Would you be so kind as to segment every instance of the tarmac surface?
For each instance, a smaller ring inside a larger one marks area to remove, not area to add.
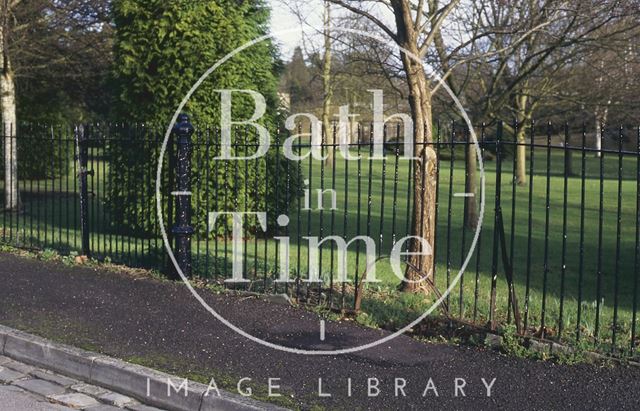
[[[331,356],[308,356],[284,352],[263,346],[237,334],[212,316],[191,295],[184,285],[133,277],[128,274],[81,266],[70,266],[2,253],[0,257],[0,323],[62,342],[161,369],[166,372],[191,378],[195,375],[214,379],[218,386],[233,392],[253,390],[255,400],[266,400],[269,381],[273,392],[284,397],[271,399],[286,406],[304,409],[475,409],[638,409],[640,402],[640,369],[622,366],[567,365],[509,357],[485,348],[424,343],[405,336],[360,352]],[[249,297],[218,295],[204,291],[201,296],[217,311],[246,332],[272,342],[305,349],[338,349],[374,341],[389,333],[365,328],[351,322],[327,322],[324,342],[320,338],[320,317],[314,313]]]

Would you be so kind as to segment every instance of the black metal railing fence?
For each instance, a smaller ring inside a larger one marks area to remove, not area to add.
[[[565,341],[585,341],[600,349],[619,354],[636,353],[639,260],[640,129],[603,127],[604,148],[596,149],[594,130],[547,123],[482,125],[476,128],[485,173],[469,159],[477,154],[467,129],[456,123],[436,123],[434,141],[428,144],[437,151],[435,266],[430,297],[415,298],[396,291],[399,282],[387,258],[394,245],[411,232],[414,161],[403,159],[403,141],[388,137],[401,135],[400,130],[385,130],[384,159],[373,159],[372,126],[357,127],[348,145],[349,154],[359,159],[347,160],[340,153],[338,145],[325,142],[315,147],[309,140],[299,139],[288,148],[300,156],[317,148],[322,156],[334,151],[334,161],[319,161],[310,156],[300,161],[286,159],[283,152],[289,134],[276,133],[265,156],[242,161],[211,160],[221,153],[220,132],[195,126],[188,136],[189,145],[179,148],[177,129],[163,157],[161,213],[175,252],[188,252],[191,275],[205,278],[212,284],[263,293],[286,293],[301,303],[323,305],[338,310],[356,309],[383,315],[400,312],[403,319],[414,319],[450,286],[469,256],[466,269],[446,297],[440,311],[448,317],[496,328],[512,322],[520,333]],[[18,126],[15,138],[5,132],[1,150],[11,150],[15,143],[18,157],[18,193],[3,189],[5,205],[18,195],[18,209],[4,211],[1,241],[24,248],[53,249],[63,253],[89,254],[95,258],[171,272],[156,214],[155,182],[164,129],[147,125],[95,124],[81,127],[35,125]],[[307,282],[310,265],[308,236],[320,239],[337,236],[349,240],[362,235],[372,239],[377,260],[377,284],[359,281],[368,273],[366,243],[354,240],[345,261],[350,282],[338,280],[339,252],[330,240],[317,251],[319,282]],[[211,219],[211,211],[267,211],[267,219],[245,218],[241,245],[242,276],[248,283],[225,283],[233,275],[233,245],[231,216],[220,216],[215,224]],[[259,147],[253,130],[235,130],[231,151],[238,156],[250,156]],[[482,223],[474,248],[477,214],[485,198]],[[189,221],[175,221],[187,203],[191,214]],[[291,281],[278,282],[284,265]],[[397,314],[390,314],[386,326],[396,327]],[[287,248],[289,265],[281,264]]]

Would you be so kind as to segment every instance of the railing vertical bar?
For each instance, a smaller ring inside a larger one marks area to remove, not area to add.
[[[567,220],[568,196],[569,158],[571,154],[569,145],[570,143],[570,132],[568,123],[565,123],[564,130],[564,147],[563,158],[564,162],[563,173],[563,211],[561,259],[561,273],[560,296],[560,303],[558,321],[558,339],[561,339],[564,328],[564,303],[565,295],[566,273],[566,267],[567,263],[566,259],[567,245]]]
[[[121,229],[121,240],[123,256],[123,261],[127,262],[131,261],[132,249],[132,244],[130,231],[125,228]],[[137,131],[138,123],[134,123],[129,126],[127,136],[128,142],[128,147],[135,146],[135,138]],[[137,205],[137,191],[136,193],[135,188],[130,185],[130,201]],[[131,165],[135,166],[129,169],[136,173],[135,162],[134,159]],[[137,207],[133,207],[134,218],[137,218]],[[93,215],[93,201],[90,205]],[[94,181],[92,176],[92,188]],[[91,161],[93,165],[93,157]]]
[[[135,230],[131,230],[132,226],[122,233],[126,233],[127,249],[127,261],[135,261],[137,245],[137,237],[135,234]],[[135,205],[134,209],[134,217],[135,221],[140,221],[141,201],[137,192],[134,188],[132,191],[132,200]],[[139,142],[138,140],[140,123],[134,123],[132,132],[130,136],[130,141],[129,143],[130,147],[136,147]],[[136,174],[139,172],[137,164],[135,164],[133,169]],[[94,207],[96,202],[92,201],[92,210]],[[96,157],[92,155],[92,163]],[[136,176],[136,182],[141,177]],[[95,169],[94,165],[91,169]],[[93,178],[91,182],[95,182]],[[91,150],[93,151],[93,146]]]
[[[208,219],[206,216],[204,221],[205,249],[205,256],[204,271],[203,276],[208,279],[210,275],[210,239],[211,235],[209,231],[208,223]],[[210,204],[210,198],[211,166],[207,164],[205,172],[205,206],[207,214],[211,211]],[[208,125],[204,132],[204,142],[205,146],[204,151],[206,159],[212,159],[211,152],[211,139],[210,128]],[[259,181],[256,177],[255,182]],[[216,162],[219,160],[214,160],[212,161]]]
[[[44,243],[43,245],[45,249],[49,246],[48,240],[49,228],[49,206],[48,208],[49,199],[51,198],[49,190],[49,183],[48,178],[45,174],[43,177],[44,185],[44,189],[43,187],[45,197],[43,201],[44,207],[43,217],[44,233]],[[47,134],[47,140],[50,138]],[[9,216],[11,220],[11,213]]]
[[[330,279],[329,298],[328,296],[329,303],[328,305],[331,310],[333,307],[333,299],[334,277],[334,244],[331,242],[330,249]],[[331,153],[331,158],[332,176],[331,185],[332,193],[336,194],[336,164],[337,160],[335,154],[336,150],[334,145],[332,145],[328,148]],[[331,222],[330,235],[335,236],[335,216],[336,208],[332,206],[331,213]],[[336,133],[335,126],[332,126],[332,130],[330,132],[333,134],[332,143],[335,144],[336,140]]]
[[[602,280],[602,257],[603,235],[604,203],[604,153],[599,152],[599,205],[598,228],[598,249],[597,253],[596,304],[596,315],[594,329],[594,337],[596,344],[599,339],[601,300],[602,292],[601,288]],[[604,135],[604,126],[603,123],[600,127],[601,135]]]
[[[146,250],[144,244],[142,251],[143,257],[151,268],[153,263],[151,259],[152,253],[154,234],[153,227],[145,227],[146,243]],[[148,124],[144,131],[144,141],[143,148],[152,154],[155,150],[151,147],[152,135],[152,130]],[[151,178],[152,173],[153,161],[149,161],[146,166],[145,171],[148,190],[152,190],[155,186]],[[147,215],[154,215],[153,205],[155,198],[153,191],[147,191]],[[106,185],[108,180],[104,170],[106,159],[103,155],[103,173],[105,180],[105,192],[109,192]],[[106,215],[106,205],[103,200],[103,221],[107,222]],[[103,234],[105,248],[106,250],[106,230]],[[103,150],[106,150],[106,139],[105,141]]]
[[[290,218],[291,190],[291,179],[290,172],[291,174],[290,165],[291,161],[286,160],[286,175],[285,202],[286,214],[287,218]],[[285,236],[290,239],[290,226],[288,223],[285,228]],[[289,282],[284,283],[285,294],[289,295],[290,292],[289,287]],[[287,252],[287,256],[288,262],[287,267],[290,267],[290,246]],[[276,146],[276,150],[280,151],[282,147],[281,142]],[[287,277],[291,276],[290,275],[290,268],[287,273]],[[256,167],[256,181],[258,175]],[[257,235],[256,237],[256,250],[257,248]],[[258,135],[256,135],[255,137],[257,142]],[[257,264],[255,267],[257,273]],[[256,264],[258,262],[253,262]],[[257,162],[256,165],[257,168]]]
[[[361,215],[362,191],[361,187],[362,181],[362,169],[361,146],[363,139],[363,132],[362,127],[358,123],[357,132],[357,210],[356,233],[360,233],[361,229]],[[358,291],[360,264],[360,242],[358,241],[356,245],[355,278],[354,309],[355,307],[355,303],[358,299],[359,289]]]
[[[343,238],[348,238],[348,224],[349,190],[349,162],[348,158],[351,155],[344,155],[344,166],[345,170],[344,179],[344,202],[343,225]],[[345,307],[346,291],[346,282],[343,281],[341,285],[341,300],[340,307],[343,311]],[[346,146],[349,153],[351,147],[349,143],[351,135],[342,135],[347,140],[343,142]],[[334,124],[334,129],[336,127]]]
[[[452,224],[452,206],[454,178],[455,156],[456,123],[452,120],[451,124],[450,141],[450,151],[448,191],[447,208],[447,229],[446,252],[446,288],[448,289],[450,285],[452,265],[451,256]],[[450,307],[450,295],[448,294],[446,298],[446,303],[447,307]],[[425,184],[423,182],[422,186],[424,191]]]
[[[480,232],[475,250],[476,254],[475,275],[474,291],[473,304],[473,321],[477,322],[478,306],[479,293],[480,279],[481,259],[482,241],[482,232]],[[480,141],[480,148],[481,158],[484,159],[485,149],[485,141],[486,125],[484,122],[481,124]],[[485,187],[481,184],[479,194],[482,199],[484,194],[483,188]]]
[[[640,263],[640,127],[638,125],[636,137],[636,198],[635,233],[635,247],[634,270],[633,301],[632,316],[630,350],[632,355],[635,354],[636,349],[637,313],[638,303],[637,305],[638,295],[638,282]]]
[[[27,233],[27,229],[28,225],[26,214],[26,197],[27,193],[26,180],[24,177],[22,180],[22,191],[20,191],[20,176],[18,173],[17,180],[18,190],[22,193],[20,197],[20,205],[19,203],[20,210],[22,229],[22,247],[26,247],[28,243]],[[20,134],[22,134],[22,130],[26,127],[20,127]],[[64,170],[61,169],[61,173],[64,177]],[[64,209],[68,211],[68,208]],[[68,151],[64,151],[65,153]],[[67,227],[69,226],[65,224]],[[19,136],[16,137],[19,138]]]
[[[253,197],[254,207],[259,207],[259,197],[260,199],[259,190],[259,169],[260,159],[256,158],[254,162],[254,172]],[[259,256],[259,243],[258,238],[260,234],[257,229],[254,238],[254,281],[259,281],[258,254]],[[257,142],[257,129],[254,135],[255,142]],[[207,256],[209,247],[207,237]],[[253,146],[256,147],[257,143],[254,143]],[[266,243],[266,237],[265,240]]]
[[[406,210],[405,231],[405,235],[408,235],[410,232],[411,216],[412,200],[411,202],[412,196],[413,168],[415,165],[415,160],[411,159],[408,166],[407,173],[407,193],[406,202],[407,206]],[[406,245],[407,252],[409,249],[409,243],[407,240]],[[416,141],[416,147],[418,144]]]
[[[535,178],[534,174],[535,154],[535,122],[533,119],[530,123],[530,144],[529,167],[529,182],[528,205],[528,219],[527,242],[526,272],[525,289],[524,318],[524,329],[525,335],[528,331],[529,319],[530,290],[531,278],[532,243],[533,213],[533,204],[534,184]]]
[[[213,266],[214,280],[218,280],[220,266],[224,264],[226,265],[226,257],[223,259],[224,263],[219,260],[219,247],[220,239],[218,233],[218,228],[210,227],[213,229],[214,241],[214,251]],[[214,163],[214,176],[213,180],[214,184],[213,186],[214,194],[214,210],[220,212],[220,187],[219,183],[220,165],[221,160],[216,160]],[[219,156],[221,153],[221,149],[218,130],[214,127],[213,130],[213,148],[214,156]],[[221,235],[226,236],[224,228]]]
[[[108,143],[109,145],[113,145],[117,147],[117,144],[122,142],[119,140],[120,134],[117,129],[117,124],[114,124],[109,127],[113,132],[113,137]],[[109,239],[109,251],[109,255],[113,255],[113,231],[111,228],[108,235]],[[155,228],[155,232],[158,233],[159,231],[159,223],[156,218]],[[155,148],[159,145],[158,137],[156,134],[155,139]],[[114,159],[112,156],[110,159],[110,166],[114,166]],[[112,152],[116,149],[112,148],[108,151]],[[161,264],[163,268],[165,265],[162,261]],[[156,250],[160,247],[156,244]],[[159,235],[156,235],[156,238],[159,238]],[[163,257],[165,256],[165,253],[162,253]]]
[[[381,186],[381,194],[380,211],[379,238],[378,249],[381,254],[383,249],[384,235],[384,220],[385,214],[386,180],[387,159],[386,152],[384,149],[387,139],[387,126],[386,123],[383,127],[383,156],[382,163]]]
[[[229,174],[229,160],[224,160],[223,183],[223,190],[222,209],[227,210],[231,206],[229,203],[229,196],[232,190],[231,187],[227,187]],[[226,272],[228,257],[228,232],[226,219],[224,220],[223,235],[223,254],[222,261],[224,261],[224,265],[221,272],[225,289],[229,285],[226,281]],[[265,176],[265,186],[268,187],[268,172]],[[267,196],[265,196],[265,209],[267,204]],[[227,144],[221,142],[220,151],[222,154],[222,144]],[[265,289],[266,287],[266,270],[265,272]],[[220,135],[222,134],[222,130],[220,130]],[[232,150],[230,146],[228,150]],[[265,256],[265,262],[266,260],[266,254]]]
[[[102,250],[104,257],[108,257],[107,250],[107,233],[110,231],[109,224],[107,217],[107,206],[106,202],[108,198],[109,189],[108,182],[109,177],[106,172],[107,154],[108,135],[101,135],[102,143],[102,155],[100,156],[102,159],[102,184],[103,198],[98,200],[100,205],[102,203],[102,212],[100,217],[102,218],[102,240],[97,241],[102,244]],[[147,181],[147,187],[153,187],[149,178]],[[103,123],[101,126],[106,127]]]
[[[24,234],[22,241],[20,238],[22,233],[24,229],[24,222],[22,217],[21,217],[23,209],[23,200],[24,200],[20,191],[20,180],[19,175],[17,172],[15,177],[16,181],[16,191],[18,195],[18,207],[16,210],[16,238],[18,246],[25,246],[24,238]],[[16,124],[16,129],[14,134],[16,135],[16,143],[17,145],[18,130]],[[62,224],[60,221],[59,228],[61,234],[62,231]]]
[[[142,188],[139,192],[141,197],[135,199],[141,206],[136,208],[138,215],[136,219],[138,223],[137,227],[134,226],[132,231],[130,231],[130,243],[133,236],[133,259],[136,263],[133,265],[139,265],[139,248],[144,246],[144,240],[141,236],[143,232],[139,222],[143,221],[146,218],[145,213],[146,204],[147,204],[144,190]],[[137,145],[142,152],[145,149],[144,144],[144,124],[137,124],[134,136],[135,145]],[[144,181],[144,165],[142,164],[139,169],[140,175],[140,181]],[[100,196],[96,195],[95,203],[98,209],[100,206]],[[102,181],[98,176],[96,183],[96,187],[100,187]],[[99,173],[100,168],[96,158],[96,173]]]
[[[102,175],[100,167],[103,157],[100,152],[101,146],[101,142],[100,138],[101,133],[100,124],[96,123],[94,126],[93,140],[94,138],[93,161],[92,169],[95,174],[94,182],[95,188],[93,193],[94,213],[93,219],[95,228],[92,233],[93,247],[94,252],[101,256],[102,256],[101,249],[102,243],[100,240],[100,235],[104,230],[104,220],[101,220],[101,213],[102,209],[100,200],[105,194],[103,184],[104,176]],[[141,214],[135,221],[142,221],[145,217],[143,212]],[[136,257],[133,262],[136,263],[137,259]]]
[[[154,246],[154,251],[160,255],[159,260],[156,260],[157,266],[159,268],[165,267],[163,256],[167,253],[163,253],[159,250],[162,250],[162,242],[160,241],[159,224],[159,220],[156,218],[154,218],[153,230]],[[154,126],[151,130],[153,135],[153,139],[154,149],[159,146],[159,133]],[[153,174],[153,167],[150,171],[150,179]],[[109,143],[110,145],[113,141],[113,138]]]
[[[394,156],[395,154],[394,173],[393,197],[392,214],[392,222],[391,229],[392,241],[392,245],[395,245],[396,241],[396,232],[397,210],[398,179],[399,175],[399,142],[397,137],[393,144],[395,145]],[[400,129],[400,125],[397,123],[396,130],[396,137],[399,136]]]
[[[9,140],[10,152],[15,152],[16,148],[14,145],[16,144],[15,135],[15,124],[10,122],[9,127]],[[14,232],[13,231],[13,218],[17,210],[11,209],[9,211],[9,241],[13,241]],[[11,186],[9,190],[10,196],[10,204],[15,203],[14,192]],[[50,225],[52,232],[52,244],[53,246],[55,231],[55,227],[52,220]],[[10,166],[10,174],[13,174],[14,167]],[[11,180],[17,178],[17,176],[12,176]],[[52,194],[51,198],[53,204],[53,196]],[[51,144],[55,146],[53,140]],[[52,156],[53,158],[56,156]]]
[[[435,142],[436,160],[436,186],[434,218],[435,223],[434,232],[434,241],[432,246],[433,260],[433,273],[432,280],[434,285],[436,285],[437,259],[438,241],[438,219],[440,204],[440,186],[441,178],[440,180],[441,160],[440,154],[441,148],[441,124],[439,118],[436,123],[436,138]]]
[[[324,204],[323,200],[325,187],[325,161],[320,160],[320,197],[318,201],[323,205],[319,211],[319,238],[321,241],[324,237]],[[318,299],[320,303],[322,293],[323,273],[323,249],[324,248],[320,247],[319,254],[319,266],[318,268],[320,279],[318,283]],[[320,147],[321,157],[324,157],[325,144],[323,144],[326,138],[322,138],[320,143]],[[312,161],[312,156],[310,156],[310,161]]]
[[[502,142],[503,124],[499,121],[496,136],[496,183],[495,194],[494,217],[493,244],[492,249],[491,287],[490,308],[489,318],[491,330],[495,330],[497,326],[496,309],[498,266],[498,250],[499,244],[498,221],[499,217],[501,200],[502,158]]]
[[[623,147],[624,131],[623,127],[620,126],[618,136],[618,170],[617,192],[618,196],[617,207],[616,234],[616,247],[615,258],[614,281],[614,305],[611,352],[615,353],[616,349],[618,328],[619,300],[619,278],[620,264],[621,242],[622,201],[623,192],[622,190],[623,168]]]
[[[74,198],[73,205],[74,227],[74,245],[77,249],[81,249],[78,245],[78,230],[79,232],[78,223],[78,204],[79,200],[78,179],[78,175],[79,171],[78,165],[79,155],[80,155],[77,144],[75,138],[72,143],[74,156],[73,159],[73,178]],[[39,236],[40,232],[40,209],[39,204],[37,208],[38,212],[37,224],[36,230]],[[37,186],[37,195],[38,201],[40,196],[40,185],[38,181]],[[74,132],[75,134],[75,127]]]
[[[249,205],[249,190],[248,186],[249,178],[249,160],[244,160],[244,207],[243,211],[247,212],[251,211]],[[244,236],[243,253],[243,278],[248,279],[249,266],[248,261],[248,237],[249,233],[247,232]],[[244,126],[244,156],[246,157],[250,156],[249,149],[249,138],[247,125]],[[260,231],[259,222],[256,221],[256,225],[255,236]],[[278,145],[278,137],[276,136],[275,144]],[[276,249],[276,251],[276,257],[278,254]],[[275,267],[278,267],[277,263]]]
[[[30,199],[29,204],[29,230],[30,234],[29,235],[30,239],[29,243],[32,248],[34,247],[34,234],[33,230],[34,208],[34,203],[39,199],[35,196],[33,183],[34,179],[33,176],[30,176],[29,181],[29,195]],[[29,126],[30,137],[33,138],[35,137],[33,129],[33,125]],[[72,172],[68,168],[68,173]],[[71,177],[75,180],[74,176]],[[72,159],[75,161],[75,158]]]
[[[264,206],[264,210],[269,210],[269,199],[268,201],[270,187],[269,178],[269,156],[265,156],[265,183]],[[268,246],[269,242],[265,237],[264,248],[264,261],[263,284],[263,289],[266,294],[268,288],[267,284],[267,280],[269,275],[268,252]]]
[[[585,250],[584,243],[585,215],[586,183],[586,126],[583,122],[582,129],[581,154],[581,185],[580,208],[580,226],[579,249],[579,261],[578,284],[577,318],[576,321],[576,341],[580,340],[581,331],[582,313],[583,286],[584,266],[584,254]]]
[[[371,220],[372,198],[372,186],[373,164],[373,125],[370,126],[369,145],[368,179],[367,206],[367,213],[366,230],[366,234],[367,238],[371,238]],[[365,261],[363,273],[366,276],[361,280],[365,280],[367,273],[370,267],[367,266],[367,260],[365,257]],[[363,291],[358,289],[359,287],[355,290],[362,295]]]
[[[204,152],[206,152],[206,131],[199,126],[195,127],[194,138],[192,145],[191,157],[192,163],[196,165],[192,169],[191,175],[192,193],[191,201],[194,207],[192,226],[194,227],[194,232],[192,244],[192,253],[195,244],[195,254],[192,264],[193,275],[205,278],[207,273],[206,268],[206,263],[202,264],[201,245],[202,238],[199,230],[201,221],[203,201],[206,207],[208,189],[206,187],[206,179],[207,171],[203,170],[203,163],[204,165],[206,160],[202,154],[204,145]],[[202,192],[203,190],[202,184],[203,178],[203,173],[205,178],[205,195],[203,200]],[[207,237],[205,229],[205,243]],[[204,168],[208,170],[209,166],[205,166]],[[208,212],[208,206],[204,212]]]
[[[309,204],[304,204],[307,212],[306,231],[307,238],[311,236],[312,206],[313,203],[311,197],[313,193],[313,165],[312,156],[308,156],[308,183],[307,187],[309,194]],[[309,302],[311,297],[311,289],[313,285],[310,281],[307,284],[305,297],[307,302]],[[307,259],[307,276],[310,272],[310,266],[311,262]],[[310,141],[308,146],[310,150],[312,149],[313,141],[309,140]],[[311,133],[313,125],[309,124]]]
[[[301,216],[302,212],[301,201],[302,201],[300,197],[298,197],[297,206],[297,219],[296,232],[297,252],[296,287],[296,299],[299,300],[300,298],[301,268]],[[302,161],[297,161],[298,169],[298,175],[302,177]],[[298,146],[298,156],[300,156],[301,150],[300,143]],[[301,126],[298,126],[298,134],[301,134]],[[266,240],[265,245],[266,247]],[[266,260],[265,263],[266,266]]]
[[[7,211],[8,205],[6,202],[7,194],[6,196],[6,191],[8,188],[5,180],[4,188],[5,192],[3,194],[3,202],[4,206],[3,219],[2,242],[6,242],[7,226],[7,216],[8,212]],[[1,122],[3,131],[2,135],[3,151],[7,146],[7,141],[8,137],[7,132],[7,126],[5,122]],[[6,156],[2,156],[3,168],[6,174],[7,167],[6,160]]]
[[[234,210],[239,210],[240,204],[239,195],[235,195],[235,193],[240,193],[240,167],[238,161],[233,161],[234,167],[234,174],[233,191],[232,189],[233,197],[233,206],[232,204]],[[236,129],[233,133],[233,137],[232,146],[238,154],[242,152],[242,144],[240,143],[241,139],[238,138],[239,131]],[[242,264],[242,270],[243,278],[246,278],[246,264]],[[243,249],[246,250],[246,238],[243,238]],[[238,283],[232,282],[234,291],[238,287]]]
[[[545,337],[547,292],[549,268],[549,239],[550,217],[550,198],[551,180],[550,176],[551,172],[551,141],[552,137],[551,122],[547,122],[547,147],[546,152],[547,156],[546,160],[546,180],[545,215],[544,248],[544,258],[542,299],[540,324],[541,336]]]
[[[265,166],[265,176],[264,197],[263,210],[269,210],[269,188],[270,190],[269,181],[269,156],[264,156]],[[264,247],[264,252],[263,257],[264,269],[262,274],[263,292],[267,293],[267,281],[269,273],[268,264],[268,241],[265,236]],[[256,207],[259,202],[256,197]],[[260,229],[256,229],[256,236],[258,232]],[[256,187],[259,185],[256,181]],[[225,260],[226,258],[226,249],[225,252]],[[245,244],[245,250],[246,248],[246,242]],[[256,251],[256,255],[258,254]],[[257,272],[256,277],[257,279]],[[226,239],[225,242],[226,245]]]
[[[467,187],[469,187],[470,171],[468,167],[469,159],[469,148],[472,143],[470,140],[470,133],[466,125],[463,131],[463,142],[462,146],[464,150],[464,182],[465,192]],[[465,259],[466,241],[466,231],[468,222],[468,218],[467,220],[469,205],[465,199],[463,206],[463,218],[461,230],[460,266],[462,267]],[[464,271],[460,278],[458,306],[459,306],[459,318],[463,320],[464,308]]]
[[[512,188],[511,193],[511,215],[510,234],[509,257],[512,270],[515,274],[514,248],[515,242],[515,233],[516,225],[515,227],[516,209],[516,199],[518,182],[517,175],[517,169],[518,153],[520,145],[518,138],[520,127],[524,127],[524,124],[521,124],[516,120],[514,124],[514,138],[512,160],[512,179],[511,184]],[[507,308],[507,322],[510,323],[512,310]],[[512,297],[511,293],[508,293],[508,307],[512,307]]]

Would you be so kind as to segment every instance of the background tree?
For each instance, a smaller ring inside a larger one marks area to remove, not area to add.
[[[611,27],[602,28],[606,32],[616,32],[608,37],[607,41],[589,45],[574,65],[560,74],[565,79],[564,84],[553,97],[563,104],[554,106],[556,111],[575,113],[584,121],[584,117],[593,119],[593,143],[599,156],[603,145],[601,128],[609,122],[609,115],[613,114],[613,122],[632,126],[639,121],[640,100],[636,94],[640,81],[637,74],[640,70],[640,48],[635,40],[640,36],[640,27],[638,27],[638,17],[631,14]],[[547,111],[553,111],[550,106]],[[622,30],[626,26],[629,30]],[[543,105],[542,110],[548,108]]]
[[[97,108],[84,105],[90,99],[78,99],[83,86],[95,87],[103,83],[105,68],[110,62],[109,44],[110,28],[108,24],[108,2],[104,0],[0,0],[0,107],[4,140],[5,210],[18,211],[19,203],[18,178],[18,152],[25,143],[16,138],[19,132],[18,115],[24,120],[46,119],[51,120],[69,120],[82,118],[82,113]],[[42,161],[42,156],[31,156],[36,163]],[[43,156],[51,155],[51,151],[40,150]]]
[[[432,90],[421,60],[425,57],[444,21],[460,1],[454,0],[440,4],[437,0],[425,1],[421,0],[416,4],[408,0],[370,1],[351,1],[329,0],[334,3],[355,14],[370,20],[396,44],[403,49],[400,55],[409,92],[409,103],[414,125],[415,161],[413,178],[414,182],[412,225],[411,234],[424,239],[433,247],[435,238],[436,154],[431,144],[433,140],[432,119]],[[434,257],[430,250],[424,249],[419,241],[412,241],[409,249],[414,254],[409,259],[406,278],[414,282],[402,282],[402,288],[407,291],[415,291],[419,289],[429,292],[425,282],[416,282],[423,277],[433,275]],[[392,12],[395,25],[389,25],[371,13],[371,4],[377,4]]]
[[[596,45],[605,45],[612,37],[629,31],[631,25],[619,25],[621,21],[634,14],[637,18],[638,8],[634,1],[620,1],[616,0],[571,2],[560,0],[510,2],[486,0],[473,1],[467,11],[452,17],[468,35],[460,41],[447,44],[444,40],[436,41],[437,57],[448,81],[463,98],[476,121],[487,121],[508,120],[506,126],[518,142],[525,143],[526,127],[540,105],[550,102],[564,84],[566,72],[576,67],[582,56]],[[519,145],[517,152],[517,182],[522,185],[526,183],[526,160],[525,145]],[[514,121],[520,125],[515,131],[510,126]]]
[[[291,105],[297,107],[304,107],[313,101],[314,97],[314,91],[312,88],[313,74],[307,65],[305,57],[301,48],[296,47],[289,63],[285,65],[281,83],[281,88],[284,92],[289,93]]]
[[[330,113],[333,94],[333,89],[331,72],[332,68],[332,50],[331,27],[331,12],[330,3],[324,0],[323,25],[323,32],[324,46],[322,64],[323,98],[322,117],[324,139],[328,146],[326,163],[329,165],[333,163],[334,159],[334,148],[331,146],[334,142],[331,124],[331,113]]]

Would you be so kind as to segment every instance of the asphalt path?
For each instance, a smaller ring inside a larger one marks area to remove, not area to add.
[[[269,383],[273,393],[287,397],[285,404],[302,409],[475,409],[564,409],[638,409],[640,402],[640,369],[622,366],[566,365],[509,357],[481,347],[462,347],[446,344],[428,344],[403,336],[382,345],[355,353],[330,356],[307,356],[280,351],[255,343],[229,329],[205,310],[183,285],[132,277],[128,274],[29,259],[0,253],[0,323],[57,340],[128,360],[137,360],[178,375],[211,377],[220,388],[245,392],[252,387],[256,399],[264,400]],[[320,338],[320,316],[298,308],[282,306],[254,298],[219,295],[203,292],[203,298],[218,312],[245,331],[271,342],[304,349],[338,349],[374,341],[389,334],[383,331],[367,329],[351,322],[327,322],[324,342]]]

